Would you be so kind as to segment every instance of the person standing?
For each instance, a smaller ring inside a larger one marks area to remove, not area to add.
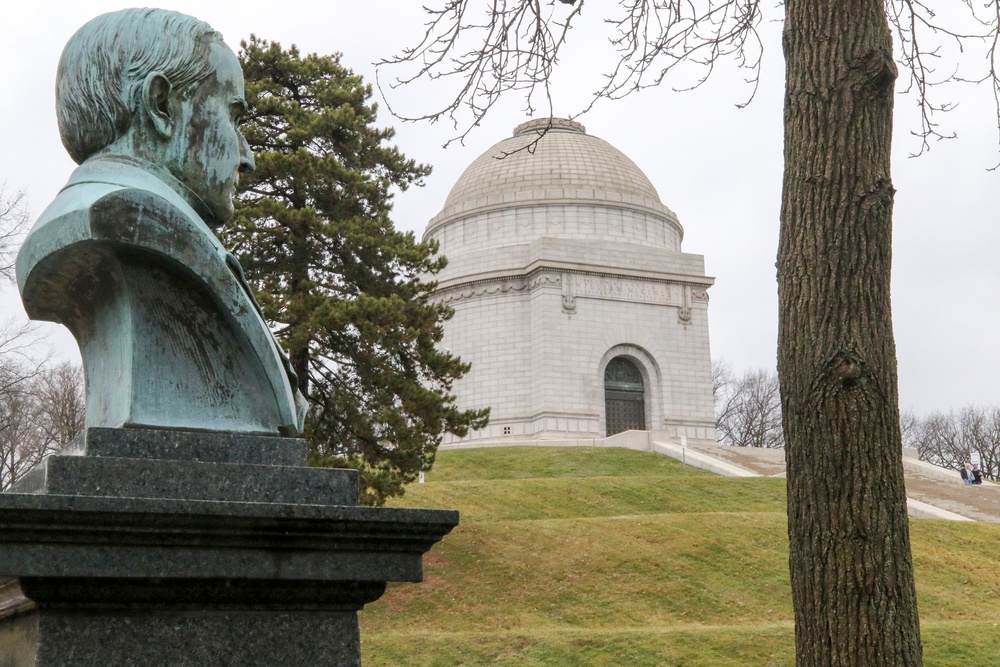
[[[972,484],[976,484],[978,485],[982,484],[982,474],[978,464],[974,464],[972,468],[972,478],[973,476]]]
[[[972,470],[970,464],[966,463],[960,472],[963,483],[968,485],[973,483],[973,479]]]

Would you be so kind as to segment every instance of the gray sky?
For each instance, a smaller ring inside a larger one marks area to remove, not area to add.
[[[748,109],[735,108],[749,92],[740,72],[724,66],[705,87],[680,94],[665,86],[616,102],[605,102],[580,119],[590,133],[613,143],[643,169],[685,228],[684,251],[705,255],[707,272],[716,278],[709,310],[713,357],[727,359],[738,372],[752,367],[774,368],[777,312],[774,268],[781,186],[783,64],[780,48],[780,24],[764,24],[765,51],[760,90]],[[1000,307],[993,296],[1000,283],[998,205],[991,200],[1000,183],[1000,173],[986,170],[1000,159],[990,90],[964,87],[947,93],[960,106],[940,120],[960,138],[936,144],[921,158],[906,157],[920,146],[910,134],[918,122],[912,97],[898,96],[893,177],[895,187],[893,305],[902,406],[923,413],[975,404],[1000,404]],[[74,167],[59,141],[53,106],[54,72],[62,47],[73,32],[94,15],[133,5],[102,0],[84,2],[36,0],[9,4],[0,27],[0,88],[6,95],[0,106],[0,176],[9,189],[25,189],[32,212],[37,215],[56,194]],[[310,52],[343,52],[343,62],[374,84],[374,61],[398,52],[422,33],[420,4],[408,0],[243,2],[172,0],[158,5],[198,16],[216,27],[234,48],[251,34]],[[410,157],[435,167],[426,187],[397,195],[394,218],[398,226],[421,234],[428,220],[439,211],[452,184],[473,159],[526,119],[521,99],[509,98],[464,143],[444,150],[440,146],[456,133],[448,124],[403,124],[381,108],[379,123],[397,128],[396,144]],[[578,111],[598,82],[604,52],[597,32],[600,17],[589,13],[573,34],[558,75],[554,103],[557,116]],[[389,91],[392,106],[414,112],[427,111],[435,93],[424,86]],[[53,325],[51,339],[59,357],[78,358],[72,337]],[[15,289],[0,294],[0,314],[25,318]]]

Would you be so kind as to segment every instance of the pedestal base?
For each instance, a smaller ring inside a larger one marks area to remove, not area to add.
[[[0,494],[0,578],[0,626],[0,667],[298,667],[359,667],[360,649],[356,611],[382,595],[387,581],[421,581],[423,554],[458,523],[457,511],[359,507],[356,503],[356,471],[313,470],[296,464],[305,456],[299,442],[288,443],[295,453],[286,457],[279,442],[260,442],[277,448],[273,455],[222,455],[232,437],[207,434],[172,434],[167,442],[162,433],[95,431],[93,442],[74,447],[78,455],[49,458],[15,487],[19,492]]]
[[[272,667],[298,665],[314,667],[360,667],[360,642],[356,612],[159,611],[155,612],[119,610],[35,610],[0,623],[0,664],[4,667],[198,667],[230,665],[242,667]]]

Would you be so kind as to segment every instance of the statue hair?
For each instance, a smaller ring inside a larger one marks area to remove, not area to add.
[[[79,164],[126,133],[139,109],[144,82],[151,73],[161,73],[177,91],[207,78],[214,71],[209,57],[212,44],[223,37],[206,23],[193,17],[167,10],[143,8],[124,10],[100,15],[82,26],[70,39],[63,51],[58,66],[56,88],[56,108],[59,131],[64,146],[74,161]]]

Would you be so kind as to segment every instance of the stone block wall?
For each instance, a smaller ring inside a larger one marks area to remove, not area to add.
[[[453,387],[462,407],[491,407],[491,425],[469,438],[524,437],[601,437],[605,436],[604,370],[610,359],[623,354],[639,366],[644,378],[647,428],[672,430],[676,434],[702,439],[714,439],[714,414],[706,300],[692,300],[687,321],[681,319],[681,306],[630,301],[619,296],[578,295],[567,305],[564,283],[569,275],[579,284],[579,275],[551,271],[522,279],[523,289],[492,292],[485,285],[478,295],[451,301],[456,313],[447,326],[443,345],[473,365],[470,373]],[[598,278],[611,285],[628,279],[604,274]],[[663,282],[658,287],[681,293],[685,286]]]

